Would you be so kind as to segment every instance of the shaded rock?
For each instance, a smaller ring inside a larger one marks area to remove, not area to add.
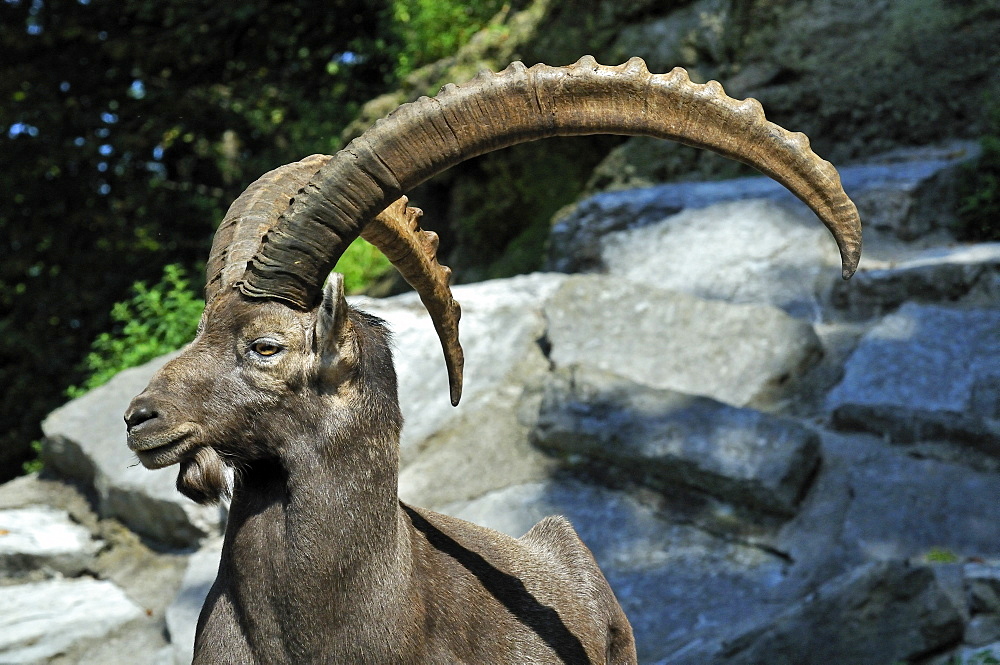
[[[791,665],[804,662],[827,663],[851,663],[855,665],[878,665],[912,658],[952,644],[961,639],[963,629],[961,616],[931,570],[924,567],[915,568],[897,561],[868,564],[825,584],[814,593],[782,613],[772,621],[725,644],[722,653],[714,662],[734,665],[767,663],[771,665]]]
[[[43,663],[82,640],[102,637],[130,621],[143,616],[142,610],[126,597],[120,589],[110,582],[87,579],[55,580],[22,585],[4,587],[0,599],[0,663]]]
[[[172,647],[172,656],[168,662],[177,665],[189,665],[193,657],[196,626],[203,605],[218,572],[222,543],[221,539],[216,539],[209,542],[201,549],[189,558],[180,589],[166,611],[166,624]]]
[[[448,506],[446,512],[518,537],[546,515],[559,514],[568,517],[599,563],[634,627],[640,662],[647,663],[663,658],[689,639],[693,628],[717,633],[749,619],[762,622],[791,600],[783,586],[786,563],[781,557],[761,549],[710,534],[689,525],[671,523],[653,506],[645,505],[634,496],[569,480],[553,480],[509,487],[472,501]]]
[[[1000,424],[994,420],[950,410],[913,409],[900,406],[845,404],[836,408],[832,413],[831,424],[839,430],[867,432],[882,435],[893,443],[908,444],[930,441],[946,441],[971,447],[990,455],[1000,457]]]
[[[823,354],[813,327],[770,306],[732,305],[621,281],[611,290],[606,278],[594,276],[570,277],[548,303],[545,312],[549,322],[548,339],[551,345],[550,359],[559,367],[582,364],[620,375],[647,386],[714,398],[735,406],[758,405],[775,399]]]
[[[717,204],[702,209],[686,210],[659,223],[605,236],[601,252],[602,262],[610,276],[660,288],[676,290],[706,298],[738,303],[759,303],[775,305],[808,319],[816,318],[820,294],[828,288],[839,264],[837,249],[829,233],[810,216],[805,216],[785,205],[766,200],[752,200]]]
[[[71,519],[68,512],[45,506],[38,505],[24,508],[0,510],[0,576],[16,577],[40,570],[50,575],[55,574],[74,576],[85,570],[100,547],[100,542],[93,539],[91,532]]]
[[[926,303],[953,301],[980,290],[982,301],[996,301],[1000,293],[1000,243],[983,243],[976,245],[932,248],[892,265],[866,260],[850,282],[837,282],[831,297],[834,305],[856,318],[869,318],[894,310],[907,301]]]
[[[886,317],[868,332],[846,363],[844,379],[828,395],[827,408],[837,414],[835,421],[855,429],[861,428],[885,434],[903,443],[927,433],[975,442],[981,432],[995,432],[995,425],[989,421],[994,415],[994,402],[991,398],[1000,360],[1000,310],[956,309],[907,303],[895,313]],[[988,450],[996,447],[994,433],[982,441]],[[964,417],[952,418],[951,413],[962,413]]]
[[[152,471],[140,466],[126,444],[126,433],[122,416],[132,398],[143,390],[154,372],[174,356],[168,355],[136,368],[123,371],[108,383],[70,402],[51,413],[41,425],[46,436],[43,453],[46,468],[94,488],[98,498],[98,512],[103,517],[115,517],[139,533],[162,543],[186,547],[207,535],[219,532],[224,513],[219,508],[198,506],[178,492],[175,487],[177,468],[169,468]]]
[[[752,410],[728,406],[711,399],[643,387],[620,377],[579,367],[561,369],[546,387],[539,420],[531,438],[536,445],[563,455],[584,455],[599,469],[609,462],[643,484],[658,490],[672,490],[679,485],[749,508],[786,515],[793,514],[819,462],[819,436],[801,425]]]
[[[866,443],[871,451],[856,458],[849,471],[848,482],[853,498],[840,526],[840,537],[866,559],[887,560],[920,558],[935,549],[953,553],[957,558],[990,558],[996,556],[1000,529],[995,518],[996,498],[1000,496],[1000,477],[995,473],[976,472],[961,464],[895,454],[895,449],[879,445],[877,441],[869,438]]]
[[[990,613],[1000,615],[1000,567],[983,564],[974,563],[965,565],[964,572],[970,610],[975,613]]]
[[[1000,615],[992,614],[988,615],[980,615],[974,616],[970,619],[965,628],[964,639],[965,644],[975,647],[982,647],[994,643],[1000,642]]]

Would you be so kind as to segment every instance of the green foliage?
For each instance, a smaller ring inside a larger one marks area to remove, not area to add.
[[[335,269],[344,275],[344,289],[349,294],[361,293],[376,280],[384,275],[392,269],[392,265],[379,250],[363,239],[359,239],[351,245],[338,262]]]
[[[960,559],[955,553],[945,548],[939,547],[933,547],[924,554],[924,560],[929,563],[945,564],[958,562]]]
[[[986,133],[980,140],[982,151],[980,157],[964,167],[959,184],[959,201],[957,234],[961,240],[976,241],[1000,241],[1000,103],[994,103],[988,114]]]
[[[30,459],[24,462],[22,466],[22,470],[26,474],[41,472],[44,466],[42,458],[42,443],[39,439],[31,442],[30,447],[34,456]]]
[[[103,332],[92,342],[92,349],[83,362],[90,376],[81,385],[71,387],[66,391],[70,397],[77,397],[91,389],[105,383],[121,370],[139,365],[170,351],[180,348],[194,337],[204,304],[191,287],[184,269],[175,263],[165,267],[161,281],[150,288],[144,281],[133,284],[133,296],[129,300],[116,303],[111,309],[111,320],[117,324],[115,332]]]
[[[398,78],[402,78],[417,68],[452,54],[462,46],[504,6],[504,0],[392,0],[392,14],[395,29],[401,39],[402,44],[397,56],[395,73]]]

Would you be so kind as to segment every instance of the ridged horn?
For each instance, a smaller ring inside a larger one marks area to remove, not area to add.
[[[243,276],[248,262],[260,250],[262,238],[276,223],[281,213],[295,195],[331,157],[327,155],[313,155],[300,161],[280,167],[264,174],[250,185],[231,205],[215,233],[206,268],[206,281],[205,294],[206,302],[210,302],[220,293],[233,285]]]
[[[464,86],[446,85],[438,96],[403,105],[343,149],[308,182],[266,237],[237,286],[249,297],[274,298],[304,310],[316,305],[325,276],[364,226],[391,202],[430,177],[466,159],[510,145],[546,137],[594,134],[647,135],[705,148],[746,163],[779,181],[811,207],[834,235],[840,249],[845,280],[855,271],[861,250],[861,228],[857,210],[843,190],[836,169],[813,153],[804,134],[789,132],[765,119],[760,103],[752,99],[738,101],[727,97],[719,83],[693,84],[682,68],[660,75],[650,74],[639,57],[617,67],[601,66],[589,55],[567,68],[514,63],[501,73],[483,72]]]
[[[458,325],[461,314],[460,306],[453,298],[450,287],[451,269],[438,263],[436,255],[439,242],[437,234],[420,229],[419,220],[423,213],[419,208],[409,207],[407,197],[403,196],[392,203],[361,231],[361,236],[377,248],[389,259],[404,278],[416,291],[430,316],[442,346],[449,378],[451,403],[457,407],[462,393],[464,354],[459,341]]]
[[[423,211],[407,206],[408,199],[404,196],[393,202],[365,227],[362,236],[382,252],[418,294],[430,316],[441,343],[447,366],[452,404],[457,405],[462,393],[464,356],[457,334],[461,311],[450,290],[451,269],[437,262],[438,237],[435,233],[422,230],[418,224]],[[206,303],[233,285],[243,275],[247,263],[260,248],[262,238],[276,223],[289,201],[331,157],[327,155],[313,155],[304,159],[268,172],[250,185],[230,207],[216,233],[206,268]]]

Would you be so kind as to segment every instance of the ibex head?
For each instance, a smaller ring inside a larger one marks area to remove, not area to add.
[[[499,74],[485,72],[463,86],[446,85],[438,96],[404,105],[333,157],[315,156],[264,175],[235,202],[217,232],[207,270],[206,311],[196,340],[157,374],[128,410],[129,445],[151,469],[180,462],[179,489],[198,501],[216,500],[224,487],[224,464],[281,456],[281,447],[304,436],[327,442],[330,428],[381,427],[391,439],[401,426],[391,361],[380,323],[347,307],[338,278],[322,285],[347,246],[361,234],[382,250],[418,291],[441,338],[450,377],[452,403],[458,404],[462,382],[462,353],[457,332],[459,309],[448,288],[449,271],[435,261],[436,237],[418,229],[419,211],[407,207],[403,193],[462,160],[513,144],[546,137],[604,133],[654,136],[706,148],[749,164],[779,181],[808,204],[832,231],[840,247],[845,278],[853,274],[861,251],[860,220],[833,167],[811,152],[806,138],[769,123],[756,100],[733,101],[717,83],[693,84],[682,69],[654,76],[637,57],[618,67],[603,67],[587,56],[568,68],[513,64]]]

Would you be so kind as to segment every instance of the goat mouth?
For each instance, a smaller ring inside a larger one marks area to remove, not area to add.
[[[139,438],[129,437],[129,446],[136,454],[141,464],[148,469],[157,469],[167,467],[182,461],[198,446],[197,437],[192,436],[196,433],[196,428],[189,426],[183,426],[179,429],[156,436]]]

